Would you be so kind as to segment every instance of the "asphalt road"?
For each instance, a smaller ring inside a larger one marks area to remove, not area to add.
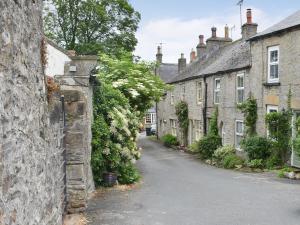
[[[142,159],[137,163],[143,174],[142,185],[130,191],[110,191],[103,196],[98,196],[90,201],[87,215],[91,225],[300,225],[300,187],[299,182],[276,178],[269,174],[249,174],[215,168],[204,164],[190,155],[165,148],[159,144],[141,136],[140,145],[144,148]]]

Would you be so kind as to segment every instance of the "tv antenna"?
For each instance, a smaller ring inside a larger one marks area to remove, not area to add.
[[[240,1],[236,4],[240,6],[240,16],[241,28],[243,23],[242,16],[242,8],[244,1],[245,0],[238,0]]]

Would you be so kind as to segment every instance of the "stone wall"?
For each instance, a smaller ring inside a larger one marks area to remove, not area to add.
[[[42,20],[41,16],[42,8],[42,1],[16,0],[0,1],[0,48],[1,52],[0,57],[0,167],[0,224],[21,225],[62,225],[63,203],[63,167],[61,141],[62,136],[59,102],[50,106],[47,103],[43,70],[41,64]]]
[[[92,103],[92,87],[89,83],[91,71],[97,66],[97,57],[91,56],[75,56],[70,63],[67,63],[65,67],[65,75],[56,77],[59,81],[61,85],[61,94],[64,95],[65,101],[66,119],[65,142],[67,157],[67,200],[68,204],[67,209],[69,213],[84,212],[87,206],[87,202],[88,194],[94,190],[94,185],[90,162],[91,158],[91,141],[92,137],[91,130],[93,112]]]

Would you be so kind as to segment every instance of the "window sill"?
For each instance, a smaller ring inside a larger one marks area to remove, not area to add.
[[[280,82],[276,82],[272,83],[268,82],[269,83],[264,83],[262,84],[266,87],[279,86],[282,84]]]

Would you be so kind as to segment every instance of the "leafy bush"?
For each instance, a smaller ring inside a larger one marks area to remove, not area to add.
[[[141,177],[138,170],[137,169],[131,162],[127,163],[124,163],[120,165],[118,172],[118,182],[121,184],[132,184],[138,181],[140,178]]]
[[[247,164],[250,168],[263,168],[264,166],[263,160],[261,159],[252,159],[254,160],[250,160]]]
[[[189,147],[188,145],[188,151],[192,153],[196,153],[198,150],[198,142],[196,142],[192,143]]]
[[[271,169],[272,169],[276,167],[281,164],[281,159],[277,156],[279,155],[273,154],[266,160],[265,166],[266,164],[266,168]]]
[[[221,137],[214,135],[210,135],[203,137],[198,143],[198,151],[202,159],[211,159],[216,149],[220,147],[222,145],[222,141]]]
[[[226,146],[220,147],[214,152],[213,157],[216,160],[217,164],[221,164],[223,160],[225,157],[226,156],[230,154],[234,154],[235,152],[235,148],[233,146],[229,145],[224,145]]]
[[[169,147],[178,145],[178,142],[177,137],[170,134],[165,134],[167,135],[164,135],[161,139],[166,147]]]
[[[285,173],[288,173],[293,172],[293,169],[289,167],[284,167],[286,168],[283,168],[277,172],[279,173],[277,174],[279,178],[284,178],[285,177]]]
[[[270,137],[273,141],[273,150],[278,158],[280,159],[280,165],[282,165],[287,161],[288,155],[291,149],[290,141],[291,137],[291,113],[292,112],[283,110],[280,112],[274,112],[267,114],[265,119],[268,126],[269,134]]]
[[[300,136],[298,136],[293,142],[293,146],[294,150],[299,157],[300,155]]]
[[[271,141],[264,137],[255,136],[251,136],[243,140],[241,144],[244,151],[247,152],[250,161],[251,160],[260,159],[265,160],[270,157],[271,153]]]
[[[232,169],[239,165],[243,165],[244,164],[244,160],[240,157],[235,154],[228,154],[228,156],[227,154],[223,160],[223,164],[222,162],[224,168],[228,169]]]

